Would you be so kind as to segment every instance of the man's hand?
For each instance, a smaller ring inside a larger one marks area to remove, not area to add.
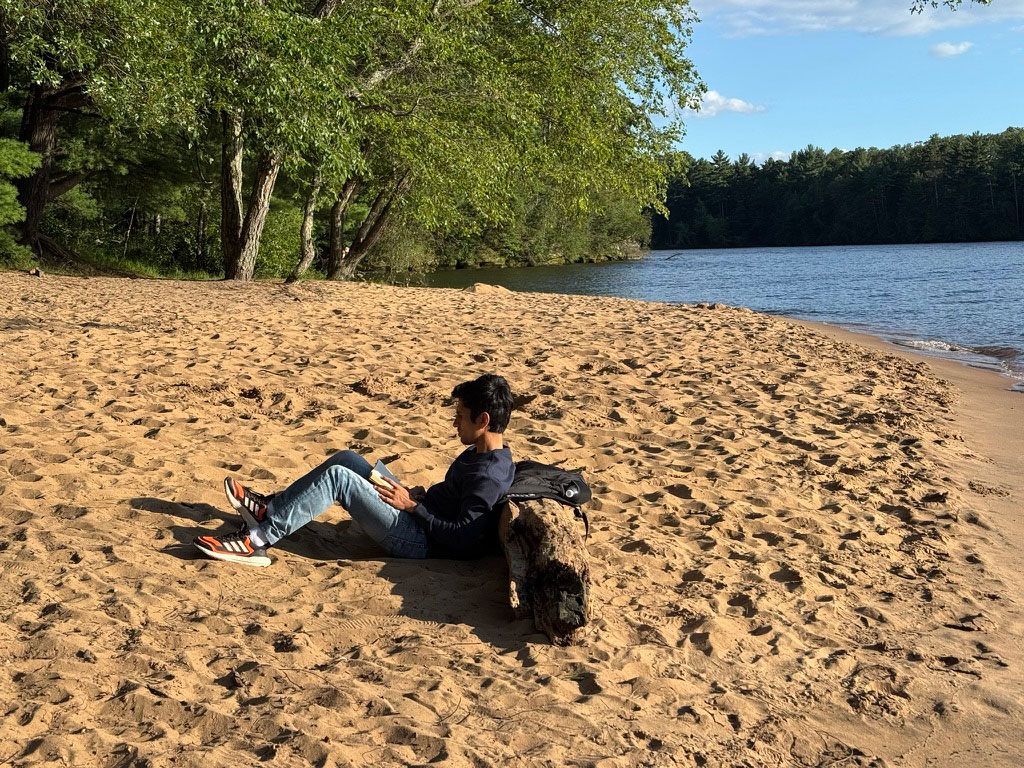
[[[416,507],[417,503],[410,495],[409,490],[399,484],[387,476],[382,476],[389,486],[385,487],[375,486],[377,493],[384,502],[399,510],[405,511],[409,511]]]

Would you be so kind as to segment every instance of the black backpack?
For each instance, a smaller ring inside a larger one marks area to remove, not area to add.
[[[576,515],[583,520],[587,538],[589,535],[589,521],[581,506],[592,499],[592,493],[579,470],[566,470],[554,465],[550,465],[530,460],[523,460],[515,463],[515,475],[508,492],[501,500],[551,499],[573,508]]]

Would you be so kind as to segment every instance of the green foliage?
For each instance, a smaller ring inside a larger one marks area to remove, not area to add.
[[[748,165],[748,157],[731,164],[722,152],[711,160],[691,160],[688,171],[676,174],[669,183],[669,218],[653,218],[653,247],[728,247],[968,241],[1024,239],[1024,128],[1010,128],[1002,133],[929,137],[927,142],[881,149],[830,150],[810,146],[793,154],[787,162],[769,160],[759,168]]]
[[[431,271],[439,267],[439,256],[433,236],[427,232],[413,219],[406,217],[395,222],[386,232],[362,265],[362,270],[364,275],[390,282],[404,282],[409,279],[409,275]]]
[[[343,176],[359,165],[358,135],[352,130],[356,103],[349,95],[352,88],[351,69],[361,54],[360,29],[372,34],[372,27],[360,22],[360,12],[372,21],[371,7],[357,2],[347,5],[348,13],[321,21],[308,13],[314,3],[305,4],[289,0],[250,2],[243,0],[213,0],[203,5],[194,29],[194,55],[203,91],[201,103],[210,114],[232,109],[245,115],[244,140],[255,151],[271,150],[282,154],[288,167],[300,169],[313,159],[316,165],[328,164],[333,175]]]
[[[957,10],[962,4],[964,0],[912,0],[910,9],[912,13],[920,13],[927,7],[937,8],[941,5],[953,10]],[[992,0],[968,0],[971,2],[984,5],[989,5]]]
[[[256,264],[255,278],[282,278],[291,270],[297,260],[299,251],[299,231],[302,214],[301,207],[290,200],[276,200],[271,208],[265,227]]]
[[[9,232],[2,227],[20,222],[24,219],[25,211],[17,199],[17,191],[11,180],[21,178],[30,174],[39,165],[39,156],[29,151],[23,143],[7,139],[0,139],[0,267],[24,269],[31,263],[32,257],[31,251],[23,246],[19,246]]]
[[[510,220],[487,227],[480,233],[449,232],[441,233],[427,231],[409,216],[396,224],[367,260],[365,272],[399,282],[409,273],[445,268],[491,266],[530,266],[544,264],[591,262],[637,257],[650,236],[650,219],[631,201],[606,192],[595,198],[591,210],[568,216],[562,214],[554,191],[540,189],[536,183],[518,192],[515,214]]]
[[[390,121],[382,114],[380,131],[387,137],[388,156],[401,158],[401,166],[412,168],[416,182],[408,202],[413,215],[430,231],[471,233],[513,218],[521,208],[520,192],[528,181],[559,190],[554,200],[562,217],[587,210],[602,189],[637,202],[637,207],[662,205],[665,168],[659,159],[680,135],[680,125],[671,119],[665,128],[657,128],[651,116],[664,113],[666,99],[689,105],[701,90],[684,50],[693,18],[686,4],[646,0],[628,4],[591,0],[584,2],[491,2],[467,7],[462,36],[437,34],[428,41],[431,58],[409,78],[408,93],[397,92],[398,103],[413,105],[411,114]]]
[[[7,39],[12,87],[28,91],[33,87],[56,89],[85,85],[93,108],[107,119],[104,126],[111,131],[140,132],[158,130],[169,124],[190,125],[194,122],[197,95],[194,60],[189,54],[196,24],[196,5],[164,0],[0,0],[0,24]]]
[[[49,235],[89,261],[99,266],[146,274],[219,276],[221,268],[218,240],[219,202],[215,187],[208,177],[217,171],[199,147],[189,147],[184,138],[156,137],[146,140],[126,137],[114,138],[101,147],[84,140],[93,136],[90,122],[84,129],[73,120],[67,127],[68,137],[62,142],[61,171],[78,170],[85,173],[85,181],[57,198],[48,206],[42,227]]]
[[[218,267],[220,131],[223,112],[242,116],[242,142],[250,165],[262,152],[282,160],[281,186],[300,189],[316,174],[323,182],[318,248],[326,247],[322,215],[341,186],[355,175],[361,180],[360,199],[350,209],[349,235],[377,193],[408,177],[413,185],[400,203],[399,228],[373,258],[372,270],[400,272],[438,261],[524,263],[595,258],[615,252],[618,242],[643,238],[642,207],[661,208],[665,184],[665,157],[681,132],[676,106],[693,105],[703,88],[684,53],[695,18],[685,1],[508,0],[456,3],[398,0],[385,6],[365,0],[338,3],[333,14],[317,16],[315,0],[213,0],[200,4],[167,0],[0,0],[0,30],[7,42],[12,105],[74,89],[79,98],[60,118],[50,178],[83,180],[47,206],[42,232],[96,260],[148,262],[162,270],[215,273]],[[275,196],[256,274],[282,276],[298,258],[298,209],[286,191]],[[7,131],[16,130],[18,109],[8,110]]]

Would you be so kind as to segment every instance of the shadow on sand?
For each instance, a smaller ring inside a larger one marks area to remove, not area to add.
[[[508,601],[508,577],[506,560],[500,553],[469,561],[437,559],[419,560],[385,557],[375,543],[349,518],[336,523],[312,522],[274,546],[270,555],[277,551],[316,561],[378,561],[381,565],[378,574],[392,584],[392,593],[402,597],[401,615],[418,621],[468,625],[475,636],[503,651],[524,649],[529,642],[546,642],[547,638],[537,632],[530,621],[513,621]],[[175,537],[175,543],[164,547],[162,553],[183,560],[206,560],[192,544],[194,537],[211,532],[210,526],[201,524],[219,520],[225,524],[215,532],[225,533],[238,528],[239,516],[201,502],[185,502],[138,496],[127,501],[132,508],[172,516],[191,524],[171,525],[166,529]],[[446,593],[442,599],[424,593],[428,586],[441,589]],[[225,563],[224,568],[244,567]]]

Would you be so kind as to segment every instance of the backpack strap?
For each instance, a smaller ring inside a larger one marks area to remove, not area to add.
[[[577,506],[573,508],[575,516],[579,518],[584,522],[585,528],[585,540],[589,539],[589,530],[590,526],[588,517],[585,511],[581,507]]]

